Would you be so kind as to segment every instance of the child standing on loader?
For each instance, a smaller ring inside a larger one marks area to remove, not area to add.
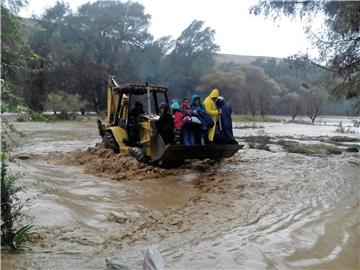
[[[182,126],[183,140],[183,144],[186,145],[194,145],[195,143],[195,136],[192,124],[192,113],[188,98],[183,98],[182,102],[182,106],[181,110],[183,114],[183,122]]]
[[[172,112],[173,112],[174,124],[174,134],[175,144],[181,144],[182,140],[182,130],[183,114],[180,110],[180,106],[178,102],[176,101],[174,101],[171,106]]]

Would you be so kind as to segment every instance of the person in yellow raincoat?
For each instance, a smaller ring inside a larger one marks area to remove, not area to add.
[[[219,90],[217,89],[213,89],[210,94],[210,95],[206,97],[203,103],[206,111],[211,117],[214,122],[214,126],[209,130],[208,136],[208,140],[212,143],[214,138],[216,128],[216,124],[217,118],[220,112],[217,108],[215,101],[220,95]]]

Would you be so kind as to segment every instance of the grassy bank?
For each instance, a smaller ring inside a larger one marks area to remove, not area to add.
[[[236,114],[232,116],[232,120],[235,122],[281,122],[281,120],[280,119],[272,118],[267,116],[263,117],[258,116],[246,115],[240,115]]]

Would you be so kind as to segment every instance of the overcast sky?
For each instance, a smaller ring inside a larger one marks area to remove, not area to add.
[[[282,19],[280,23],[273,23],[271,19],[266,19],[261,16],[256,17],[249,14],[249,7],[257,1],[247,0],[169,0],[137,0],[145,6],[145,11],[151,15],[150,33],[156,38],[169,35],[176,39],[186,27],[195,19],[204,20],[206,25],[216,30],[215,42],[220,46],[220,52],[232,54],[264,56],[285,57],[296,53],[300,51],[305,51],[309,46],[304,35],[302,25],[299,21],[292,21],[286,18]],[[57,0],[38,1],[40,0],[29,0],[29,5],[20,12],[20,16],[29,17],[33,14],[39,15],[48,7],[54,4]],[[70,0],[67,1],[72,9],[76,10],[78,6],[90,0]]]

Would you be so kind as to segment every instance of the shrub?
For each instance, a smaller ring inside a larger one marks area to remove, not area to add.
[[[32,110],[27,107],[19,105],[19,106],[16,107],[16,111],[18,115],[17,119],[16,120],[17,122],[32,121],[47,121],[47,118],[45,117],[40,113],[36,112]]]
[[[270,149],[268,145],[270,143],[271,137],[269,136],[264,135],[264,131],[260,130],[256,133],[259,135],[255,136],[250,136],[245,138],[245,141],[249,143],[249,148],[257,149],[262,150],[270,151]]]
[[[45,104],[45,108],[46,110],[54,112],[55,116],[59,111],[63,116],[63,118],[67,118],[68,113],[71,112],[79,111],[87,105],[87,102],[81,99],[81,97],[77,94],[71,94],[62,92],[54,93],[55,92],[48,94],[48,96]]]
[[[2,221],[1,228],[1,246],[5,246],[10,247],[13,251],[20,247],[28,240],[29,236],[33,234],[31,225],[22,225],[21,222],[22,213],[21,211],[24,205],[17,196],[17,194],[21,189],[20,187],[16,186],[15,182],[19,177],[16,175],[12,175],[8,174],[7,157],[5,152],[1,152],[1,221]]]
[[[325,144],[300,144],[295,146],[289,147],[286,150],[291,153],[295,153],[309,155],[325,155],[336,154],[340,154],[342,153],[341,149],[338,148],[334,146]]]

